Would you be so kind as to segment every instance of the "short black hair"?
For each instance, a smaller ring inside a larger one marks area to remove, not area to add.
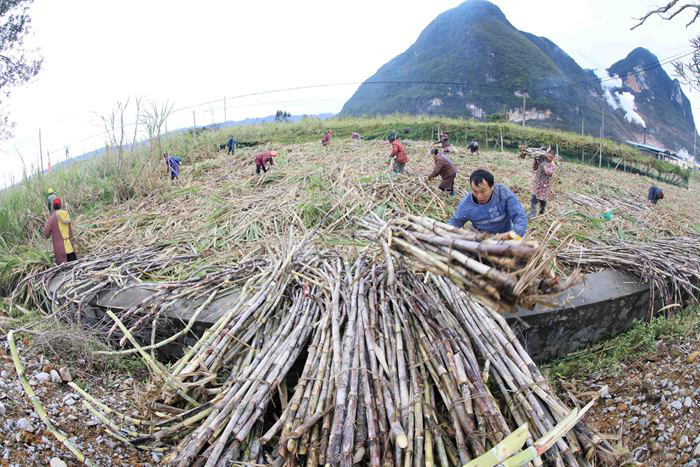
[[[490,186],[488,187],[493,187],[494,183],[494,176],[488,171],[484,169],[476,169],[470,176],[470,184],[479,185],[485,181]]]
[[[438,148],[434,148],[432,149],[431,150],[431,154],[435,155],[439,154],[439,150]]]

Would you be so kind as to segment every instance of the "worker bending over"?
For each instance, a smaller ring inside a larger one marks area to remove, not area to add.
[[[662,190],[658,187],[654,185],[653,185],[649,188],[648,195],[648,199],[652,204],[656,204],[659,200],[664,198],[664,194]]]
[[[476,152],[476,155],[479,155],[479,146],[478,141],[474,140],[473,140],[469,143],[468,148],[470,151],[471,155],[474,155]]]
[[[434,148],[431,151],[434,163],[433,171],[427,176],[429,180],[439,175],[441,178],[441,182],[439,186],[439,189],[450,194],[450,196],[454,195],[454,181],[458,170],[451,160],[443,154],[441,154],[439,148]]]
[[[67,262],[74,261],[77,259],[73,243],[73,234],[70,215],[64,208],[63,210],[60,198],[56,197],[53,201],[52,205],[53,211],[46,224],[45,223],[44,234],[45,238],[51,238],[56,264],[61,264]]]
[[[170,174],[171,180],[177,179],[179,178],[180,170],[181,159],[177,157],[171,156],[166,155],[168,154],[163,154],[164,159],[168,168]]]
[[[273,150],[271,151],[267,151],[260,153],[255,156],[256,174],[260,174],[260,171],[265,172],[267,171],[266,167],[268,163],[270,167],[274,165],[273,158],[277,156],[278,152]]]
[[[470,183],[473,192],[467,194],[460,202],[455,213],[449,221],[450,225],[460,228],[470,221],[475,229],[479,231],[493,234],[513,232],[512,239],[518,239],[524,237],[528,222],[528,219],[524,209],[510,189],[501,184],[494,185],[494,176],[489,172],[479,168],[470,175]]]
[[[321,142],[324,147],[328,145],[330,142],[333,131],[331,130],[327,130],[322,139]]]

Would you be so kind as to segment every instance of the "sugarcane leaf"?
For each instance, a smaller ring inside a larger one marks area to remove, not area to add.
[[[464,465],[467,467],[492,467],[500,463],[509,458],[514,454],[519,451],[530,435],[527,424],[523,424],[486,453]]]

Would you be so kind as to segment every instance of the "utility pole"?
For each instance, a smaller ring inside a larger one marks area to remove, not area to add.
[[[226,97],[223,98],[224,106],[224,122],[228,121],[227,120],[227,114],[226,101]]]
[[[69,149],[67,145],[65,148],[65,160],[67,161],[69,158]]]
[[[693,154],[693,163],[695,164],[696,146],[696,142],[697,130],[694,126],[694,135]]]
[[[40,158],[40,163],[39,172],[40,174],[43,170],[43,151],[42,144],[41,129],[39,129],[39,140],[40,150],[39,154]]]
[[[196,123],[195,110],[193,110],[193,122],[194,128],[196,131]]]
[[[643,144],[646,144],[646,127],[643,127]]]
[[[581,112],[581,135],[583,138],[584,134],[584,118],[582,110]],[[582,149],[581,162],[584,163],[584,150],[582,146]]]
[[[599,167],[602,167],[602,148],[604,133],[604,106],[601,106],[601,124],[600,135],[599,156]]]
[[[526,103],[527,92],[522,90],[523,95],[523,104],[522,123],[522,127],[524,130],[525,126],[525,121]]]

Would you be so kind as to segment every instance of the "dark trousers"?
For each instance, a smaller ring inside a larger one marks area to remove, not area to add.
[[[232,147],[229,147],[227,153],[229,155],[234,155],[235,151],[236,150]]]
[[[77,259],[76,253],[74,252],[73,252],[66,255],[67,261],[68,262],[76,261]]]
[[[266,169],[264,164],[260,164],[256,165],[256,174],[260,174],[261,169],[264,173],[266,173]]]
[[[536,210],[538,202],[539,202],[540,208],[539,213],[540,215],[544,213],[547,202],[543,200],[538,200],[534,194],[533,194],[531,198],[531,206],[530,215],[534,217]]]
[[[177,178],[177,175],[173,172],[171,172],[171,180],[173,180]]]

